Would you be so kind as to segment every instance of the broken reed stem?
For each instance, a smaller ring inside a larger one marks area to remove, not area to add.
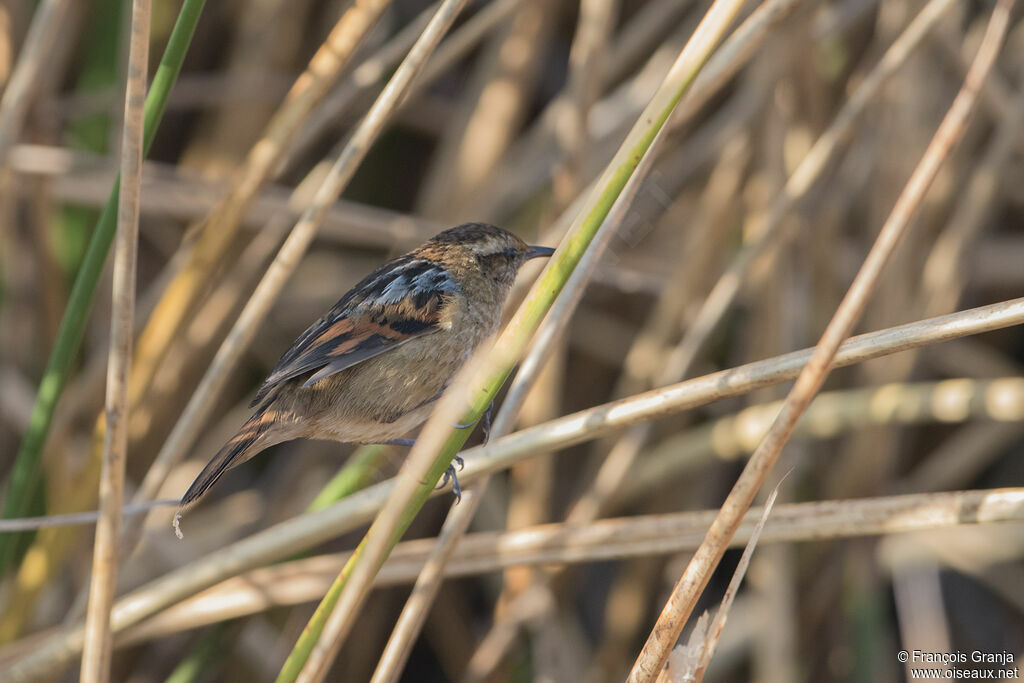
[[[695,683],[702,683],[705,674],[716,649],[736,595],[749,567],[749,564],[762,532],[777,499],[778,491],[778,485],[771,493],[766,501],[759,519],[753,530],[718,608],[711,626],[708,631],[703,650],[696,672]]]

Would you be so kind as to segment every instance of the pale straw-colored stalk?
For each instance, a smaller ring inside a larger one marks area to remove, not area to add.
[[[887,261],[907,230],[933,180],[953,147],[961,138],[985,77],[994,64],[1007,29],[1013,0],[1000,0],[996,6],[982,42],[965,82],[882,228],[877,239],[855,279],[826,329],[807,366],[801,371],[776,420],[741,474],[700,546],[674,588],[631,671],[628,680],[634,683],[656,679],[705,585],[728,546],[729,541],[782,450],[800,416],[804,412],[833,366],[838,349],[860,317]]]
[[[493,347],[470,362],[439,402],[412,449],[397,480],[393,491],[348,565],[341,572],[336,583],[312,619],[305,639],[312,641],[311,670],[309,680],[319,680],[347,633],[351,630],[372,585],[374,575],[430,493],[430,482],[436,481],[467,437],[466,430],[453,430],[452,425],[479,419],[494,397],[587,248],[636,167],[743,4],[737,0],[716,0],[687,44],[583,206],[579,216],[527,298]],[[317,632],[322,628],[325,633],[321,639]]]
[[[112,288],[111,334],[109,345],[105,410],[107,429],[105,433],[100,485],[100,518],[96,529],[80,679],[85,683],[101,683],[109,679],[112,645],[110,617],[117,585],[121,507],[123,503],[127,450],[128,408],[128,381],[132,359],[141,173],[143,154],[144,119],[150,34],[151,0],[132,0],[125,106],[121,142],[121,186],[119,195]]]
[[[484,474],[506,468],[533,453],[568,447],[643,421],[660,418],[726,398],[795,379],[814,351],[807,349],[714,373],[581,411],[518,432],[465,452],[467,464],[459,479],[468,484]],[[310,548],[370,521],[394,489],[395,482],[391,480],[369,487],[321,511],[293,518],[221,548],[218,552],[174,570],[120,598],[113,608],[111,627],[116,632],[124,631],[150,616],[225,579]],[[861,335],[844,342],[834,362],[837,367],[847,366],[894,353],[1024,323],[1024,297]],[[13,680],[35,680],[65,665],[82,650],[83,628],[78,624],[35,643],[31,650],[18,658],[3,672]]]

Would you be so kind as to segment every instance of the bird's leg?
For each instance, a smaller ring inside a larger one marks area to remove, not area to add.
[[[452,462],[446,469],[441,480],[436,489],[443,488],[451,479],[452,485],[452,491],[456,498],[457,503],[461,503],[461,487],[458,481],[455,466],[456,463],[460,472],[464,466],[464,461],[460,456],[455,455]]]
[[[464,461],[461,456],[455,455],[452,462],[445,471],[440,482],[436,488],[441,489],[451,480],[453,492],[458,502],[461,502],[461,487],[457,478],[456,463],[460,472],[464,467]],[[484,444],[488,441],[491,425],[491,421],[494,405],[493,399],[480,419],[482,434]],[[383,442],[387,445],[391,445],[411,447],[416,443],[414,439],[398,438]],[[477,423],[469,422],[469,423],[453,425],[457,429],[464,429],[473,427]],[[430,400],[435,400],[440,397],[440,393]]]
[[[464,468],[464,461],[461,456],[455,455],[452,462],[445,471],[440,483],[434,488],[438,489],[443,488],[450,480],[452,483],[452,490],[457,499],[457,503],[461,501],[461,487],[458,481],[455,466],[457,463],[459,472]],[[384,445],[392,445],[412,447],[415,443],[415,439],[405,439],[399,438],[387,441]]]
[[[453,427],[460,430],[473,427],[476,423],[474,421],[461,424],[457,423]],[[438,400],[443,394],[443,390],[426,401],[418,407],[432,403]],[[410,445],[412,444],[396,443],[393,445]],[[488,410],[488,413],[493,405],[493,400]],[[399,439],[393,441],[404,441]],[[489,426],[489,415],[488,418],[487,416]]]
[[[461,502],[461,487],[458,481],[455,467],[456,463],[460,472],[464,467],[464,461],[460,456],[455,455],[452,462],[445,471],[441,480],[436,489],[442,488],[451,480],[453,492],[458,502]],[[481,428],[483,443],[487,443],[490,432],[494,401],[492,400],[479,421]],[[413,439],[397,438],[386,441],[383,445],[390,445],[412,447],[417,442]],[[476,426],[475,422],[454,425],[454,429],[464,429]],[[436,396],[431,399],[427,403],[437,400],[443,392],[439,392]]]
[[[479,423],[481,426],[483,442],[484,443],[488,442],[494,405],[494,401],[492,400],[478,422],[469,422],[462,424],[456,424],[455,429],[463,429],[470,428]]]

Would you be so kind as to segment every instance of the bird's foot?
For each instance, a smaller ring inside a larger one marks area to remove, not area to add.
[[[444,473],[441,482],[434,488],[438,489],[443,488],[450,480],[452,483],[452,490],[458,502],[461,502],[461,487],[458,481],[455,466],[456,463],[460,472],[464,467],[464,459],[460,456],[456,455],[453,459],[453,464],[450,464]],[[412,446],[416,443],[414,439],[399,439],[388,440],[384,445]]]
[[[491,421],[494,405],[493,399],[479,421],[481,428],[483,443],[487,443],[491,427]],[[468,422],[454,425],[455,429],[465,429],[474,427],[478,422]]]
[[[457,505],[461,500],[461,487],[458,481],[456,471],[455,464],[457,464],[460,472],[464,467],[464,460],[457,455],[453,458],[453,462],[446,469],[441,480],[436,489],[443,488],[451,479],[453,492],[456,497]]]

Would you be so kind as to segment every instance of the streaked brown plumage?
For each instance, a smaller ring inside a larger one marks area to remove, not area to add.
[[[389,261],[357,284],[326,314],[304,332],[280,359],[252,401],[253,415],[204,468],[182,498],[178,514],[193,506],[225,471],[244,462],[271,445],[301,437],[356,443],[384,443],[401,437],[426,420],[434,403],[462,364],[481,343],[497,331],[505,301],[520,266],[530,258],[550,255],[553,249],[528,246],[516,236],[492,225],[472,223],[446,230],[408,254]]]

